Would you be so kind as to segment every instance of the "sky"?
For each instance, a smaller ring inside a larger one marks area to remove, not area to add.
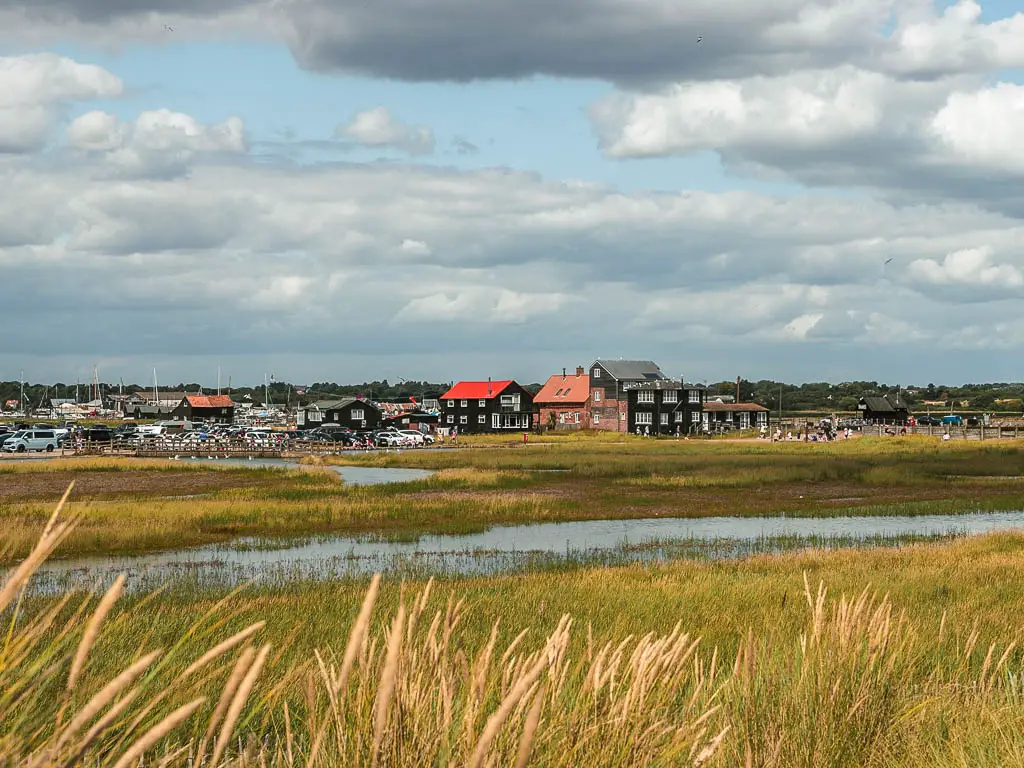
[[[185,382],[250,384],[270,375],[292,382],[512,378],[531,382],[602,357],[656,360],[667,373],[700,382],[731,378],[909,383],[1024,380],[1024,14],[1017,1],[781,0],[767,5],[738,0],[214,0],[0,0],[0,380],[56,381],[105,380]]]

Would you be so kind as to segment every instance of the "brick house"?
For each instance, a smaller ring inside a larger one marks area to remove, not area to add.
[[[623,432],[628,430],[628,406],[626,392],[627,385],[633,385],[648,381],[663,381],[668,379],[653,361],[603,360],[599,359],[590,366],[590,390],[591,428]]]
[[[539,392],[533,398],[534,407],[539,411],[539,426],[562,430],[581,429],[590,427],[590,380],[583,366],[578,366],[575,375],[567,374],[564,368],[562,374],[551,376]]]

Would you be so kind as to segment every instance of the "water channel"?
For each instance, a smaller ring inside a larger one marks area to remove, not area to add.
[[[395,540],[372,536],[332,536],[280,539],[241,538],[229,543],[127,557],[87,557],[45,562],[36,579],[36,589],[47,591],[111,581],[117,573],[128,572],[130,588],[151,588],[170,582],[216,587],[246,582],[282,585],[293,580],[361,577],[379,571],[405,576],[490,574],[579,565],[603,565],[667,560],[684,557],[724,558],[803,547],[874,546],[1024,528],[1024,510],[951,515],[812,517],[731,517],[598,520],[494,527],[483,532],[454,535],[423,535],[411,540]],[[333,466],[349,484],[377,484],[420,480],[433,474],[427,470]],[[218,462],[250,466],[289,466],[283,459],[243,461],[225,460]]]

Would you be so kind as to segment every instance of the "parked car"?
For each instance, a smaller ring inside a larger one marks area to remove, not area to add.
[[[51,452],[57,447],[57,438],[53,430],[20,430],[4,440],[2,450],[6,452],[14,452],[23,453],[28,451]]]
[[[421,445],[432,444],[434,441],[433,437],[417,430],[399,430],[399,434],[408,437],[415,445]]]
[[[84,438],[86,442],[93,443],[112,443],[114,440],[114,431],[104,425],[94,425],[85,432]]]
[[[942,424],[942,420],[937,417],[929,415],[924,415],[922,416],[916,416],[917,424],[923,426],[939,426]]]

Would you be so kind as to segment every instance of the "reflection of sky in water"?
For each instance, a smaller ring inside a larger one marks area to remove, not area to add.
[[[425,535],[414,541],[392,541],[362,537],[332,537],[279,540],[239,539],[231,545],[218,545],[132,557],[92,558],[47,562],[41,570],[42,584],[73,583],[87,586],[125,570],[134,586],[153,587],[167,581],[185,580],[214,586],[249,580],[278,584],[296,578],[337,578],[381,571],[474,574],[521,570],[570,562],[594,564],[650,561],[675,557],[732,557],[805,545],[827,546],[895,543],[900,536],[932,537],[953,534],[972,534],[1024,527],[1024,511],[950,515],[841,517],[825,518],[733,518],[602,520],[496,527],[481,533],[461,535]]]

